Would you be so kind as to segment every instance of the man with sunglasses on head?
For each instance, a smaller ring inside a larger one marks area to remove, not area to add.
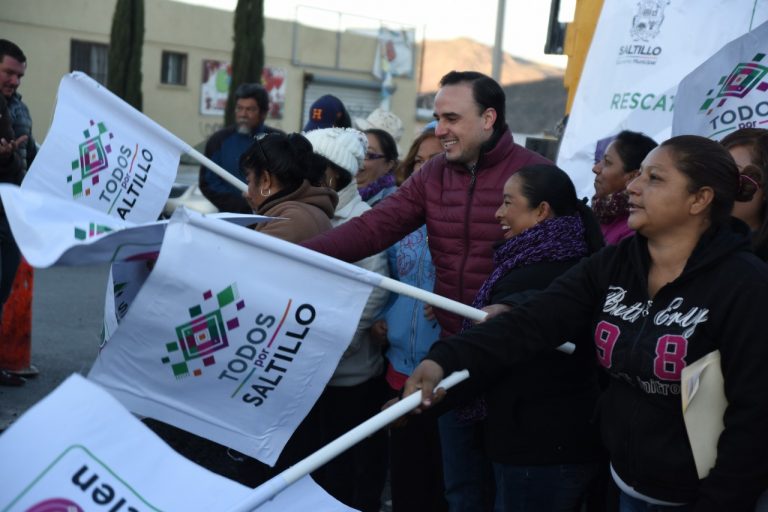
[[[264,121],[269,110],[269,97],[265,87],[256,83],[243,83],[236,89],[235,124],[224,128],[214,133],[207,143],[203,154],[245,183],[246,179],[239,167],[240,158],[258,135],[283,131],[265,125]],[[253,213],[241,191],[227,182],[205,166],[201,166],[199,176],[199,184],[202,194],[222,212],[245,213]]]

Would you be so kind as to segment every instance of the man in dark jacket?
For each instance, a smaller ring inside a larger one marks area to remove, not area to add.
[[[30,166],[36,153],[36,146],[31,132],[32,122],[28,109],[22,101],[17,89],[26,70],[26,57],[17,45],[8,40],[0,39],[0,182],[20,185],[26,169]],[[0,206],[0,319],[2,319],[2,308],[10,294],[12,285],[20,262],[20,252],[13,238],[4,209]],[[33,376],[37,374],[37,369],[33,366],[19,372],[10,372],[0,369],[0,385],[20,386],[25,382],[22,375]]]
[[[269,109],[269,98],[266,89],[258,83],[244,83],[236,89],[235,124],[215,132],[209,139],[203,154],[246,184],[246,179],[239,167],[240,157],[251,144],[254,137],[264,133],[281,132],[263,124]],[[253,213],[241,191],[204,166],[200,166],[199,185],[202,193],[221,211],[240,213]]]

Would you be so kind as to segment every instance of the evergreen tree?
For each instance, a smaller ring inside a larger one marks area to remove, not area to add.
[[[141,64],[144,35],[144,0],[117,0],[115,11],[113,16],[108,57],[108,65],[107,88],[140,111],[142,108],[142,96],[141,87],[142,79]]]
[[[225,114],[225,125],[234,124],[234,109],[236,100],[234,94],[237,87],[243,83],[261,83],[262,70],[264,62],[264,47],[263,43],[264,27],[264,0],[238,0],[234,18],[234,45],[232,59],[232,76]]]

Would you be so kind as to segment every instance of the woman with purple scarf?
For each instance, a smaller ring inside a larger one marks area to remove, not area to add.
[[[493,464],[496,483],[495,511],[578,511],[589,485],[598,473],[601,457],[598,431],[591,421],[599,391],[594,353],[589,350],[589,343],[577,343],[578,349],[571,355],[553,350],[507,373],[499,380],[494,381],[473,375],[473,389],[483,389],[485,419],[480,426],[485,452]],[[503,190],[503,201],[496,214],[504,236],[494,250],[494,270],[479,291],[473,305],[492,315],[526,301],[528,297],[543,289],[582,258],[600,249],[604,245],[600,228],[589,207],[577,198],[574,186],[567,174],[554,165],[526,166],[508,179]]]
[[[398,164],[398,148],[395,140],[385,129],[371,128],[364,131],[368,141],[368,149],[365,155],[364,166],[356,176],[358,191],[363,200],[371,206],[373,206],[397,189],[394,171]]]
[[[629,213],[628,194],[626,190],[628,183],[638,175],[641,163],[648,153],[658,145],[655,141],[642,133],[625,130],[619,133],[607,147],[604,153],[596,162],[592,169],[595,176],[594,182],[595,194],[592,199],[592,209],[599,222],[606,244],[613,245],[635,233],[627,225]]]

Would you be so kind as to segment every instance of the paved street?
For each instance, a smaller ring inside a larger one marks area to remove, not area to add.
[[[35,270],[34,278],[33,303],[32,362],[40,369],[40,375],[18,388],[0,387],[0,431],[27,409],[46,395],[73,372],[86,374],[98,351],[98,342],[102,322],[105,287],[108,271],[108,265],[93,267],[63,267]]]
[[[34,279],[33,305],[32,363],[40,369],[40,375],[19,388],[0,387],[0,431],[4,430],[14,419],[46,395],[74,371],[86,375],[98,351],[98,343],[102,322],[106,280],[108,273],[108,265],[81,267],[63,267],[35,270]],[[189,184],[196,183],[199,166],[194,165],[181,165],[177,177],[177,183]]]

